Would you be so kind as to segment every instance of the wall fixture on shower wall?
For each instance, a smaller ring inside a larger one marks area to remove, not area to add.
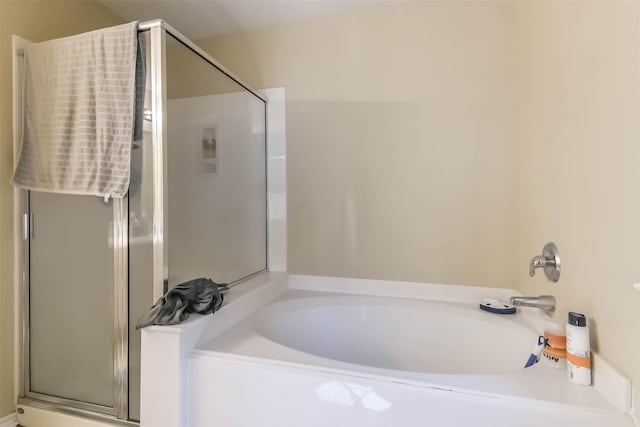
[[[558,282],[561,271],[561,266],[559,254],[557,247],[553,242],[549,242],[544,246],[542,255],[535,256],[530,260],[529,273],[530,277],[534,277],[536,268],[537,269],[542,267],[547,279],[554,283]]]
[[[202,169],[204,173],[216,173],[218,169],[216,130],[217,129],[214,127],[203,129],[202,148]]]

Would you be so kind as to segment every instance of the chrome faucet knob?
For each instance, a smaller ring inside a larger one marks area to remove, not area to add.
[[[535,275],[535,269],[540,268],[544,268],[547,264],[547,259],[543,256],[540,255],[533,257],[530,262],[530,266],[529,273],[530,277],[534,277]]]
[[[543,268],[547,279],[554,283],[558,281],[560,276],[561,267],[558,249],[554,243],[550,242],[543,247],[543,254],[533,257],[530,262],[529,273],[530,277],[534,277],[536,268]]]

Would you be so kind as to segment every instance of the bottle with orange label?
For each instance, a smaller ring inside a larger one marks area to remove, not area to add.
[[[581,385],[591,385],[591,366],[589,333],[586,316],[580,313],[568,312],[568,323],[566,327],[567,343],[567,372],[570,379],[575,383]]]
[[[566,369],[566,362],[567,358],[566,349],[566,336],[564,319],[562,320],[549,318],[545,320],[545,327],[544,332],[545,346],[542,353],[542,356],[546,362],[552,366],[563,369]]]

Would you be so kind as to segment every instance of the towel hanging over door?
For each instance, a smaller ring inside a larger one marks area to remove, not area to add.
[[[128,189],[130,177],[130,161],[136,111],[136,59],[138,50],[137,21],[127,24],[64,38],[34,44],[25,50],[23,136],[13,181],[16,186],[26,189],[59,193],[94,195],[104,197],[123,197]],[[143,58],[138,57],[138,71],[143,70]]]

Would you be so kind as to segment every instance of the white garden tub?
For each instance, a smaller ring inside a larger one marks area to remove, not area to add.
[[[540,363],[531,368],[523,368],[541,330],[543,315],[538,309],[527,309],[515,315],[497,315],[480,311],[477,303],[485,297],[505,299],[516,292],[504,289],[299,276],[270,273],[233,288],[223,309],[211,317],[197,317],[178,327],[154,327],[143,330],[142,427],[269,426],[441,426],[536,426],[565,425],[627,427],[634,425],[622,408],[611,404],[593,387],[580,387],[569,382],[565,372]]]

